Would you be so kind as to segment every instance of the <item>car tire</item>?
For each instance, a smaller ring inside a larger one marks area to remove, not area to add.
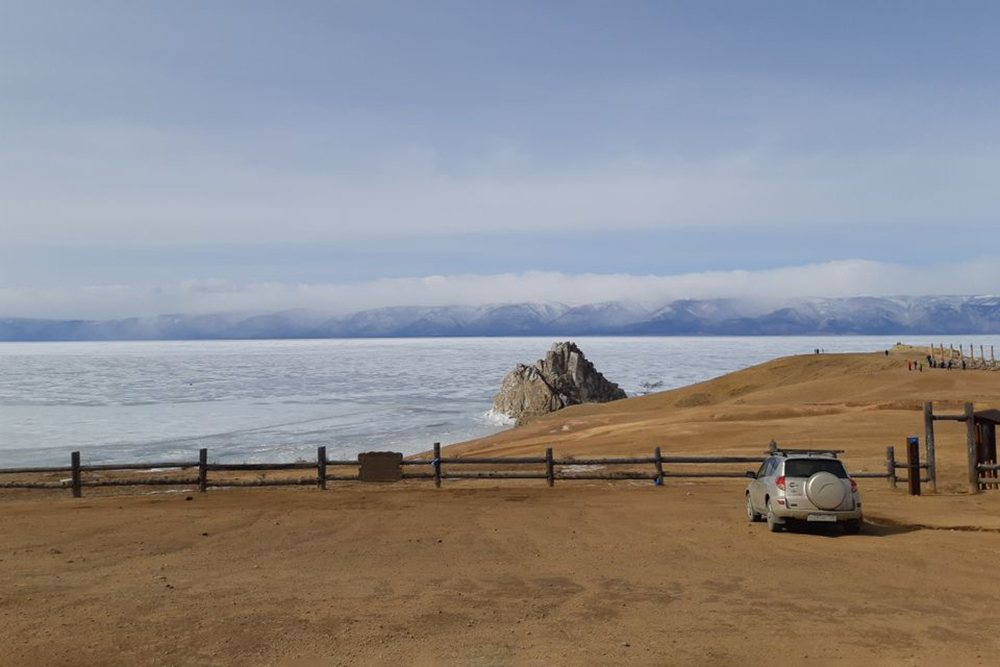
[[[767,515],[766,517],[768,530],[771,532],[780,532],[782,529],[782,524],[778,523],[773,511],[770,501],[768,499],[767,506]]]
[[[749,492],[746,495],[746,511],[748,519],[752,522],[760,522],[762,518],[761,514],[754,509],[752,503]]]
[[[862,529],[863,524],[863,520],[857,519],[859,520],[854,520],[843,522],[843,529],[845,534],[852,535],[856,535],[860,533]]]

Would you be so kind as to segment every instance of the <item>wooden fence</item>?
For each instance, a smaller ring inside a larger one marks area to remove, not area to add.
[[[998,474],[997,439],[995,434],[1000,423],[1000,411],[994,410],[976,411],[973,403],[969,402],[965,403],[963,412],[958,414],[944,414],[934,413],[932,402],[925,402],[924,407],[925,437],[931,482],[933,490],[936,477],[934,458],[935,423],[941,421],[953,421],[965,424],[969,492],[975,494],[981,490],[1000,488],[1000,478]]]
[[[197,487],[203,493],[210,487],[315,486],[325,490],[329,482],[365,480],[362,455],[353,460],[332,460],[327,458],[326,447],[318,447],[316,460],[290,463],[209,463],[208,449],[201,449],[197,460],[88,465],[81,464],[80,452],[72,452],[70,466],[0,468],[0,475],[69,473],[69,479],[58,481],[0,481],[0,488],[17,489],[71,489],[73,497],[81,497],[84,487],[134,486],[155,485]],[[664,456],[659,446],[647,457],[557,458],[551,447],[545,450],[544,457],[442,457],[440,444],[435,442],[431,458],[402,459],[400,454],[386,453],[397,458],[398,473],[395,479],[416,479],[433,480],[436,487],[440,487],[443,480],[477,479],[544,479],[551,488],[558,481],[593,480],[650,480],[660,486],[666,478],[743,478],[746,470],[720,470],[715,467],[737,464],[761,464],[765,456]],[[274,472],[308,470],[315,473],[309,476],[250,479],[239,479],[226,476],[211,478],[210,472]],[[896,485],[896,469],[906,467],[895,462],[893,447],[888,447],[886,472],[858,472],[851,475],[855,478],[883,478]],[[131,477],[85,477],[86,473],[137,471],[178,471],[175,475]],[[347,474],[330,474],[329,468],[356,468]],[[690,470],[690,466],[709,466],[704,470]],[[602,469],[617,466],[626,468],[614,471]],[[653,467],[646,470],[635,469],[644,466]],[[684,469],[669,469],[679,465]]]

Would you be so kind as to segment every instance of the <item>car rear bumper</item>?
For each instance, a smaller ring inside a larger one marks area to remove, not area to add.
[[[783,522],[787,520],[798,521],[809,521],[810,515],[835,516],[835,522],[839,522],[860,520],[863,516],[862,509],[858,507],[852,510],[837,510],[829,511],[810,509],[791,509],[774,507],[772,511],[775,518]]]

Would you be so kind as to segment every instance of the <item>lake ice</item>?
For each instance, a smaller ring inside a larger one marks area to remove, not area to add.
[[[207,447],[213,460],[229,462],[287,461],[314,458],[317,445],[326,445],[331,458],[350,457],[367,450],[424,451],[437,441],[447,444],[484,436],[506,427],[486,415],[503,376],[518,363],[531,363],[544,355],[554,338],[455,338],[451,339],[401,339],[65,343],[0,343],[0,467],[67,464],[71,450],[80,450],[86,463],[197,458],[197,448]],[[686,385],[783,355],[811,353],[817,347],[831,352],[883,350],[899,340],[898,336],[847,336],[843,337],[641,338],[574,338],[597,369],[635,396],[644,382],[663,382],[663,389]],[[904,340],[912,344],[963,342],[1000,346],[999,336],[982,336],[944,341],[929,337]]]

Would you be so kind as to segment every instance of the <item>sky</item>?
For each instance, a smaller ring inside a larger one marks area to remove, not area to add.
[[[649,301],[755,295],[961,294],[1000,293],[1000,42],[994,38],[1000,7],[992,2],[609,2],[456,2],[144,0],[72,2],[0,0],[0,317],[101,317],[297,307],[339,311],[393,305],[551,300],[578,303],[624,298]]]

